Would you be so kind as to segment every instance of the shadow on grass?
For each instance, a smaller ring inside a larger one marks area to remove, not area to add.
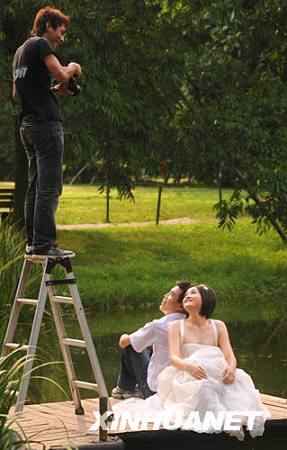
[[[173,285],[176,280],[183,279],[207,283],[215,289],[219,298],[250,299],[272,294],[282,297],[286,290],[287,249],[280,245],[273,234],[263,237],[255,234],[252,226],[244,222],[232,233],[220,230],[214,224],[194,225],[182,225],[128,229],[82,230],[61,232],[61,239],[66,247],[74,249],[77,253],[74,264],[81,292],[87,303],[116,305],[127,304],[135,306],[141,303],[150,303],[157,304],[163,293]]]

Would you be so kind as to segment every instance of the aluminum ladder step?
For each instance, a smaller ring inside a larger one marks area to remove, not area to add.
[[[98,392],[99,389],[98,384],[93,383],[89,382],[86,382],[78,380],[72,380],[71,382],[72,386],[76,386],[80,388],[96,391]]]
[[[74,299],[72,297],[58,296],[53,296],[52,298],[54,302],[61,303],[74,304]]]
[[[78,347],[81,347],[86,348],[87,346],[85,341],[83,340],[67,338],[63,338],[63,343],[66,345]]]
[[[36,299],[20,298],[18,298],[17,301],[18,303],[23,304],[32,305],[36,305],[38,304],[38,300]]]

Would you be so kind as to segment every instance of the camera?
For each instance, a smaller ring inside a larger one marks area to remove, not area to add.
[[[77,80],[75,76],[74,76],[70,78],[68,83],[67,88],[72,94],[74,96],[76,96],[80,94],[81,88],[77,82]]]

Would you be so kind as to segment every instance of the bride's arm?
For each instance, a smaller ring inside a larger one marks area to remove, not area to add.
[[[180,370],[184,370],[185,364],[185,362],[181,356],[180,345],[180,331],[179,333],[180,322],[178,321],[173,321],[169,326],[168,334],[169,346],[170,353],[171,359],[171,364],[173,365]]]
[[[228,331],[225,324],[221,321],[217,321],[218,333],[219,338],[218,343],[229,366],[224,370],[223,377],[223,383],[229,384],[233,382],[235,377],[235,374],[237,363],[230,341]]]
[[[178,369],[190,372],[195,378],[200,379],[207,378],[207,375],[205,371],[201,366],[193,364],[184,359],[181,354],[180,345],[180,333],[179,329],[180,325],[180,321],[173,321],[169,326],[168,336],[169,340],[169,347],[171,359],[171,364]]]

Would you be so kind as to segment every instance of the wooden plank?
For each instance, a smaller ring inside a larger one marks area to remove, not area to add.
[[[287,400],[283,398],[273,396],[265,394],[260,394],[261,399],[264,404],[272,404],[277,405],[275,404],[281,405],[285,405],[287,409]]]
[[[81,401],[85,411],[85,415],[76,415],[74,411],[74,407],[71,401],[58,402],[30,405],[25,406],[24,411],[20,416],[17,416],[18,426],[15,422],[11,428],[18,429],[22,427],[26,435],[36,441],[44,443],[48,449],[52,445],[67,446],[69,443],[75,446],[82,444],[87,444],[99,441],[99,437],[98,432],[92,433],[88,432],[90,426],[94,423],[95,419],[93,412],[98,411],[99,405],[99,398],[90,398]],[[286,400],[278,397],[270,396],[266,394],[261,394],[261,399],[271,414],[272,420],[283,419],[287,420],[287,407]],[[43,449],[43,445],[35,443],[32,444],[33,450]],[[117,399],[109,399],[112,405],[122,401]],[[113,431],[107,434],[111,435],[117,434]]]
[[[82,400],[83,407],[89,411],[91,412],[99,410],[99,398],[90,398],[92,399],[88,399]]]
[[[283,413],[287,413],[287,409],[283,404],[282,406],[278,405],[268,405],[264,404],[265,407],[267,407],[267,409],[275,410],[280,411]]]
[[[268,408],[268,409],[271,414],[271,419],[283,419],[287,418],[287,412],[286,410],[282,410],[275,408]]]
[[[43,441],[50,440],[57,441],[61,439],[74,438],[83,437],[87,436],[86,432],[85,430],[81,431],[62,426],[62,427],[51,427],[46,425],[46,427],[39,428],[33,429],[25,430],[25,433],[28,438],[35,440],[39,440]],[[17,427],[12,427],[15,429]]]
[[[68,407],[64,405],[56,405],[52,407],[53,409],[53,414],[62,416],[66,417],[70,417],[74,419],[79,418],[81,418],[94,417],[93,413],[87,409],[85,409],[85,414],[83,415],[76,415],[74,411],[74,407],[72,406]],[[46,407],[43,405],[41,409],[42,413],[49,414],[51,414],[51,408],[50,406]],[[83,403],[83,407],[85,408],[85,406]]]
[[[37,411],[36,405],[33,405],[34,407],[32,414],[34,414],[36,420],[40,420],[36,417],[40,416],[39,417],[42,422],[43,420],[43,416],[46,420],[46,425],[49,424],[57,427],[62,426],[62,427],[66,426],[68,430],[74,430],[80,433],[87,433],[90,427],[95,421],[94,414],[90,413],[83,415],[76,415],[73,408],[68,409],[64,407],[63,409],[60,405],[55,405],[52,411],[49,405],[48,409],[41,405],[41,411]],[[53,411],[53,413],[50,412]]]

